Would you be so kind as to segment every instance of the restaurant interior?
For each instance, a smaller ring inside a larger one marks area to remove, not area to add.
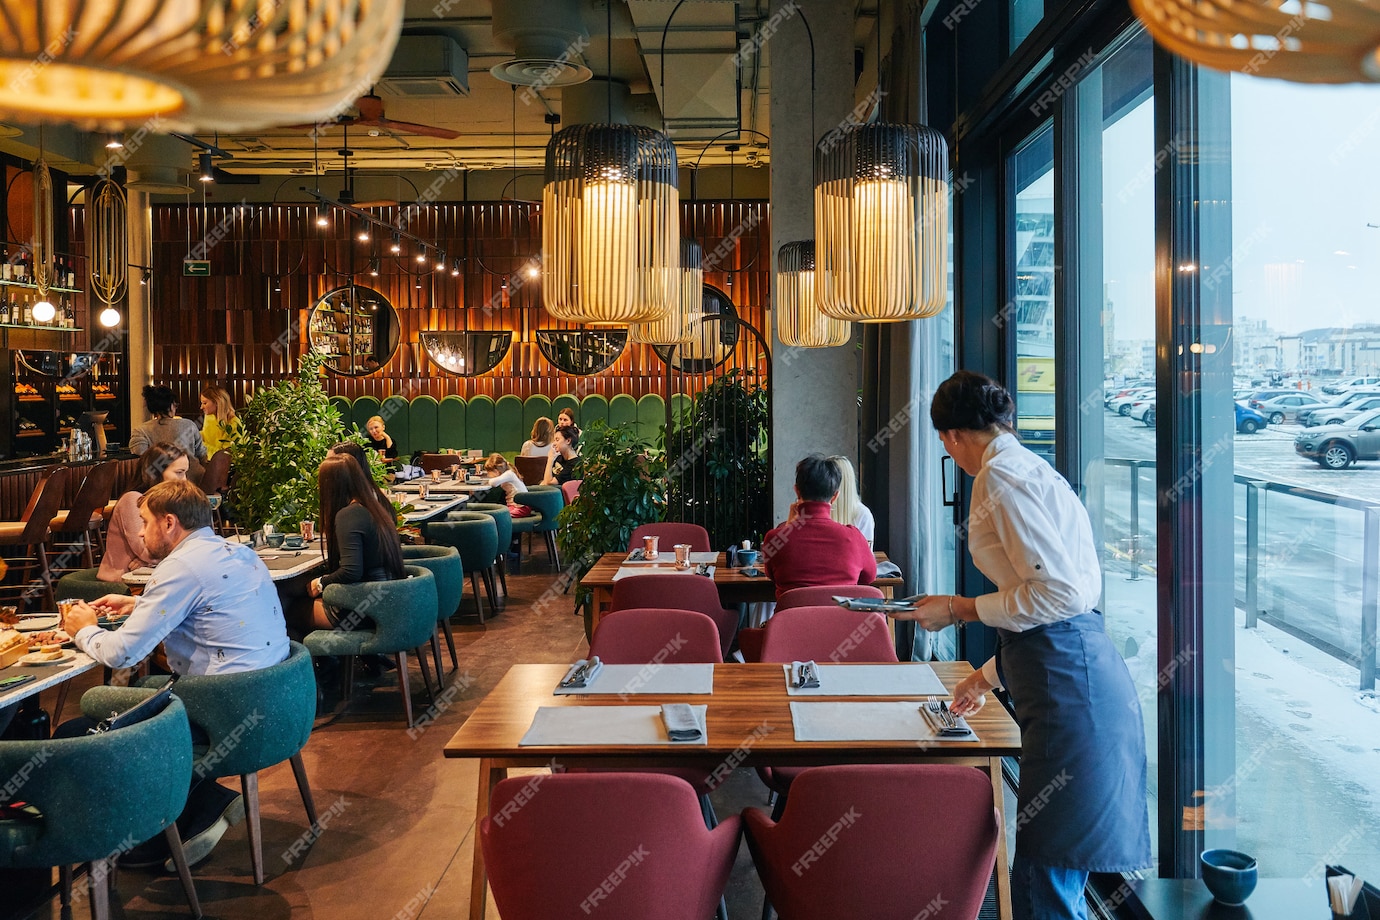
[[[1380,13],[1364,1],[1219,3],[1215,0],[637,0],[0,0],[0,406],[0,618],[0,917],[433,918],[446,917],[1028,917],[1022,861],[1066,794],[1106,784],[1075,772],[1033,789],[1030,715],[999,689],[963,720],[960,688],[1014,636],[965,605],[1000,588],[969,543],[992,513],[930,404],[955,371],[984,373],[1011,395],[1010,434],[1070,486],[1089,523],[1101,593],[1094,611],[1133,698],[1098,715],[1144,746],[1149,859],[1132,868],[1093,859],[1079,901],[1098,918],[1380,916],[1380,702],[1375,683],[1380,594],[1380,450],[1313,455],[1302,424],[1241,421],[1256,385],[1311,393],[1332,379],[1380,372],[1380,324],[1369,304],[1380,191],[1367,155],[1380,140]],[[99,578],[122,496],[142,491],[150,423],[226,421],[215,387],[239,415],[222,449],[188,463],[220,537],[252,546],[286,610],[316,595],[366,620],[293,635],[288,658],[256,673],[182,675],[156,714],[83,738],[52,736],[73,717],[111,718],[166,681],[167,656],[111,667],[62,630],[70,604],[155,590],[157,565]],[[792,600],[773,564],[806,503],[798,462],[825,456],[868,515],[876,576]],[[397,527],[409,578],[330,586],[321,463],[339,440],[360,443]],[[193,778],[244,794],[241,811],[207,853],[171,842]],[[131,868],[126,857],[153,834],[168,836],[168,868]],[[171,417],[149,401],[150,387],[171,389]],[[909,618],[944,597],[942,623]]]

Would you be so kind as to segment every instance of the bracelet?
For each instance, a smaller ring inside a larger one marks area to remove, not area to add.
[[[958,620],[953,608],[954,596],[950,594],[948,601],[948,611],[950,618],[950,625],[957,624]]]

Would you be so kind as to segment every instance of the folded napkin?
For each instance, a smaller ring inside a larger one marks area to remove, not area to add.
[[[962,717],[955,716],[948,710],[947,703],[942,701],[938,703],[928,703],[919,705],[920,712],[926,723],[935,736],[953,738],[966,738],[975,734]]]
[[[1327,884],[1331,909],[1334,915],[1345,917],[1351,916],[1362,891],[1364,884],[1363,880],[1356,876],[1343,873],[1335,875],[1330,875],[1327,879]]]
[[[661,705],[662,718],[669,740],[673,742],[698,742],[704,740],[704,736],[691,705],[682,703]]]
[[[582,659],[572,664],[559,685],[562,688],[583,688],[593,681],[602,669],[604,665],[596,655],[589,659]]]
[[[820,687],[819,673],[815,662],[812,660],[805,662],[796,661],[791,664],[792,686],[801,689],[816,689]]]

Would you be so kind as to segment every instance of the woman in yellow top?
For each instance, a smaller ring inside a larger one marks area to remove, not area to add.
[[[201,394],[201,406],[204,416],[202,431],[202,438],[206,448],[206,456],[208,460],[221,450],[227,449],[233,442],[235,436],[240,432],[242,425],[235,412],[228,393],[218,386],[212,384],[204,387]]]

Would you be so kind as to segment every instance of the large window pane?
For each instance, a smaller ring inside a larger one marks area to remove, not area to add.
[[[1375,652],[1374,620],[1364,617],[1379,561],[1366,539],[1366,516],[1380,513],[1380,429],[1380,417],[1345,427],[1306,427],[1297,420],[1298,404],[1345,394],[1349,384],[1380,374],[1380,311],[1374,298],[1380,282],[1380,178],[1373,167],[1380,117],[1380,89],[1310,86],[1233,75],[1231,82],[1232,253],[1229,265],[1202,266],[1204,287],[1229,284],[1233,303],[1233,357],[1241,428],[1265,423],[1259,432],[1235,436],[1234,464],[1237,478],[1235,786],[1209,796],[1207,817],[1213,829],[1235,828],[1237,847],[1259,856],[1264,876],[1320,876],[1323,861],[1341,863],[1371,879],[1380,876],[1380,708],[1362,689],[1360,659]],[[1322,413],[1324,422],[1351,414],[1341,406]],[[1295,182],[1291,163],[1306,170],[1306,181]]]
[[[1053,128],[1048,124],[1018,148],[1009,161],[1015,188],[1014,226],[1012,230],[1014,278],[1010,279],[1011,301],[1001,320],[1016,323],[1016,374],[1015,389],[1018,436],[1029,449],[1054,462],[1056,388],[1054,366],[1055,293],[1053,143]]]

